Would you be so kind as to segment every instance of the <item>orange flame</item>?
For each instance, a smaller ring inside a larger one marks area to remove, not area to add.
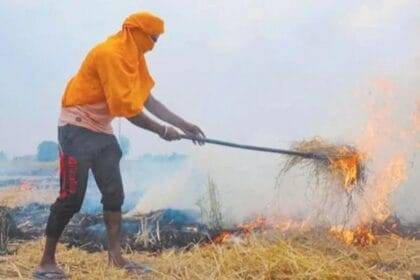
[[[371,196],[371,200],[369,204],[374,215],[374,219],[381,222],[385,221],[386,217],[387,219],[391,213],[391,207],[390,198],[391,194],[395,191],[406,178],[407,169],[406,164],[406,157],[402,155],[398,155],[391,159],[388,165],[381,171],[376,175],[372,183],[374,187],[373,192]]]
[[[248,232],[249,233],[257,229],[261,229],[267,227],[267,218],[261,215],[259,215],[256,219],[250,222],[239,224],[238,227],[242,229],[244,232]]]
[[[378,242],[377,238],[372,231],[368,226],[358,226],[354,229],[346,229],[342,226],[333,226],[330,230],[331,233],[338,238],[343,241],[347,244],[352,245],[356,245],[365,246],[375,244]]]
[[[227,231],[222,231],[222,232],[217,235],[217,236],[213,238],[213,242],[217,244],[224,243],[228,241],[232,236],[233,234],[231,232]]]
[[[348,149],[342,148],[346,150],[341,153],[346,155],[345,156],[341,156],[335,159],[331,160],[330,168],[335,176],[340,179],[346,191],[349,193],[354,189],[359,178],[362,176],[360,168],[361,164],[362,164],[363,158],[361,154],[355,152],[351,152],[345,151]]]
[[[340,225],[331,227],[330,233],[349,244],[369,245],[377,243],[377,238],[372,229],[377,225],[383,225],[392,213],[392,208],[391,197],[393,192],[400,187],[407,177],[408,147],[415,140],[416,130],[418,133],[420,126],[420,100],[417,100],[417,107],[414,117],[413,128],[406,127],[402,124],[398,125],[392,115],[398,112],[395,104],[398,104],[396,92],[398,88],[393,82],[385,79],[376,79],[370,83],[374,90],[381,93],[380,104],[374,101],[368,104],[371,111],[371,117],[359,139],[357,146],[364,154],[373,160],[374,166],[374,172],[368,177],[365,185],[363,186],[364,192],[361,197],[361,200],[357,207],[354,219],[350,222],[356,226],[349,228]]]
[[[212,239],[213,242],[218,244],[222,243],[231,242],[231,241],[236,242],[242,238],[248,236],[253,233],[258,231],[263,232],[274,229],[283,232],[283,233],[291,231],[301,231],[310,228],[307,222],[307,220],[303,221],[299,221],[284,217],[272,217],[268,218],[262,215],[258,215],[254,220],[244,223],[240,224],[236,226],[234,231],[224,230],[222,231]]]

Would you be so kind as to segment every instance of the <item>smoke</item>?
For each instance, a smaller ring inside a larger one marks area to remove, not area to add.
[[[258,215],[287,217],[305,220],[309,218],[315,223],[339,224],[349,217],[346,208],[347,198],[343,193],[331,191],[326,198],[323,190],[314,189],[305,169],[296,170],[284,177],[277,178],[284,156],[275,154],[246,151],[208,144],[203,147],[194,147],[188,156],[173,155],[169,156],[154,156],[146,155],[137,160],[126,160],[121,163],[125,195],[124,211],[130,213],[151,211],[166,208],[200,210],[196,204],[204,193],[209,176],[217,184],[220,195],[223,216],[225,224],[235,224]],[[420,222],[420,192],[417,186],[420,179],[418,150],[420,141],[419,134],[420,100],[415,91],[416,83],[411,80],[386,77],[380,77],[369,80],[357,89],[351,99],[345,104],[329,105],[343,107],[342,114],[331,120],[332,128],[321,135],[329,141],[334,142],[354,144],[369,156],[368,165],[368,178],[363,195],[354,198],[356,210],[351,218],[351,223],[355,224],[390,214],[397,214],[404,222]],[[96,213],[101,211],[100,194],[91,176],[82,212]],[[271,135],[266,138],[254,134],[248,144],[288,148],[289,145],[273,141],[276,137]]]
[[[152,211],[166,208],[185,209],[197,208],[195,206],[203,186],[203,177],[198,174],[194,174],[196,171],[190,168],[190,164],[186,164],[186,166],[177,173],[172,176],[166,176],[163,173],[162,180],[150,186],[144,194],[138,201],[133,211],[145,213]]]
[[[220,193],[223,217],[227,223],[237,223],[259,214],[303,219],[312,218],[314,222],[336,224],[341,223],[350,217],[350,224],[356,224],[386,217],[391,214],[395,214],[405,222],[419,222],[420,208],[417,202],[420,198],[420,192],[416,186],[419,180],[419,164],[418,155],[419,131],[418,124],[419,112],[418,97],[412,91],[413,85],[403,80],[382,77],[368,80],[364,85],[359,87],[348,103],[349,109],[344,110],[343,120],[353,119],[354,122],[343,125],[345,132],[338,130],[335,137],[333,129],[327,133],[330,142],[344,142],[356,145],[360,150],[368,155],[368,178],[362,194],[354,197],[355,211],[349,213],[346,205],[348,198],[343,193],[331,191],[326,198],[324,193],[313,188],[307,175],[305,169],[297,170],[275,182],[284,156],[265,153],[239,150],[224,147],[208,145],[194,149],[182,166],[170,175],[162,170],[159,175],[159,181],[148,186],[136,204],[135,211],[145,212],[162,208],[179,208],[198,209],[196,203],[199,198],[204,192],[208,177],[212,178],[217,185]]]
[[[343,103],[326,105],[327,110],[337,107],[343,108],[330,123],[330,129],[322,130],[320,136],[331,142],[352,144],[368,156],[367,164],[368,168],[367,181],[362,194],[351,198],[356,210],[348,212],[348,197],[341,192],[314,188],[313,182],[304,168],[296,170],[281,178],[277,178],[284,156],[275,154],[246,151],[208,144],[203,147],[193,148],[188,156],[144,156],[140,160],[122,161],[122,171],[126,197],[123,210],[132,213],[139,212],[143,213],[164,208],[189,209],[200,211],[196,203],[203,194],[209,177],[213,179],[219,190],[224,221],[228,224],[240,223],[249,218],[259,215],[287,217],[303,220],[310,219],[314,223],[339,224],[349,220],[352,225],[378,219],[382,219],[394,213],[405,222],[420,222],[420,191],[417,187],[419,180],[419,129],[420,101],[415,89],[417,84],[407,77],[402,78],[388,75],[368,79],[354,90],[354,94]],[[99,199],[100,195],[91,178],[84,206],[84,212],[97,212],[101,210]],[[273,147],[288,148],[286,144],[278,145],[273,135],[262,138],[254,135],[248,139],[260,139],[247,144],[267,145],[267,138],[271,141]],[[310,138],[316,135],[306,135]]]
[[[276,175],[277,157],[268,154],[262,155],[254,152],[233,150],[228,148],[207,146],[196,149],[176,172],[168,176],[165,172],[161,172],[160,180],[154,184],[147,187],[147,189],[139,199],[133,212],[146,212],[163,208],[199,209],[196,203],[205,192],[206,185],[210,176],[219,188],[223,214],[226,222],[239,222],[245,217],[266,211],[275,192],[274,181]]]
[[[375,221],[382,222],[391,215],[395,215],[405,222],[418,223],[420,219],[419,213],[420,207],[414,202],[420,198],[420,193],[416,186],[419,179],[418,170],[419,166],[418,155],[419,127],[418,122],[419,108],[417,104],[419,97],[414,93],[415,83],[406,77],[402,78],[396,75],[389,75],[385,77],[376,77],[368,80],[355,91],[354,99],[349,101],[348,105],[351,109],[345,113],[354,117],[353,127],[349,131],[348,141],[355,143],[357,147],[367,158],[367,180],[362,186],[363,192],[357,194],[352,198],[350,211],[346,211],[346,205],[337,193],[327,199],[329,211],[322,212],[325,218],[336,223],[351,226],[368,223]]]

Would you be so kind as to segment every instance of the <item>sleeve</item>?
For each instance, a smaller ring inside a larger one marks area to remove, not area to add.
[[[98,75],[105,94],[106,101],[111,115],[117,117],[125,117],[127,118],[135,116],[143,110],[143,104],[146,97],[142,96],[141,91],[141,83],[139,77],[139,71],[136,64],[132,65],[128,63],[117,54],[100,52],[95,57],[95,63]]]

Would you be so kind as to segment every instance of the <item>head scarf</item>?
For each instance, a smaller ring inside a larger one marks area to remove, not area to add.
[[[63,99],[63,107],[67,106],[87,104],[106,101],[111,115],[121,117],[131,117],[141,112],[144,103],[147,99],[154,85],[154,81],[148,70],[144,54],[154,48],[154,42],[150,36],[156,36],[164,33],[164,23],[159,17],[147,12],[141,12],[130,15],[126,18],[122,26],[122,30],[97,46],[89,53],[76,76],[70,81],[66,89]],[[91,69],[98,75],[89,75]],[[99,84],[100,87],[94,86]]]
[[[158,36],[164,32],[164,24],[162,20],[156,16],[150,13],[146,12],[140,12],[131,15],[124,20],[123,27],[123,35],[128,42],[132,39],[139,49],[141,51],[144,53],[152,49],[154,44],[154,42],[150,36]]]

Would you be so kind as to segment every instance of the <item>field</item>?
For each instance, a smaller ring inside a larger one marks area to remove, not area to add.
[[[145,262],[153,267],[153,272],[146,277],[129,274],[118,269],[108,267],[106,261],[106,252],[89,254],[76,248],[68,249],[62,244],[59,248],[57,259],[64,269],[71,275],[71,279],[227,279],[408,279],[412,279],[412,273],[420,273],[420,241],[410,240],[405,240],[390,236],[380,237],[378,244],[366,247],[348,246],[326,234],[318,233],[308,233],[285,237],[279,233],[272,232],[259,236],[251,236],[237,243],[213,244],[194,248],[188,251],[176,251],[170,250],[159,254],[141,253],[126,254],[129,259]],[[43,240],[37,240],[18,244],[16,254],[0,258],[0,279],[30,279],[31,271],[36,265],[41,253]]]
[[[367,246],[349,245],[336,238],[327,230],[314,229],[306,231],[299,231],[287,234],[273,229],[267,231],[251,233],[250,235],[228,239],[226,242],[196,245],[191,250],[169,249],[158,253],[125,251],[127,258],[147,263],[152,269],[152,273],[145,275],[136,275],[108,266],[106,252],[89,253],[78,248],[67,248],[64,244],[60,244],[57,256],[58,262],[70,276],[70,279],[205,279],[324,279],[413,279],[414,275],[420,274],[420,240],[404,239],[392,234],[377,236],[378,242]],[[31,279],[31,274],[40,258],[44,239],[21,241],[12,240],[8,247],[12,253],[0,257],[0,279]],[[11,207],[21,206],[32,202],[50,203],[55,199],[56,190],[52,188],[44,188],[41,195],[29,195],[32,191],[31,186],[24,184],[18,187],[4,187],[0,189],[0,205]]]

